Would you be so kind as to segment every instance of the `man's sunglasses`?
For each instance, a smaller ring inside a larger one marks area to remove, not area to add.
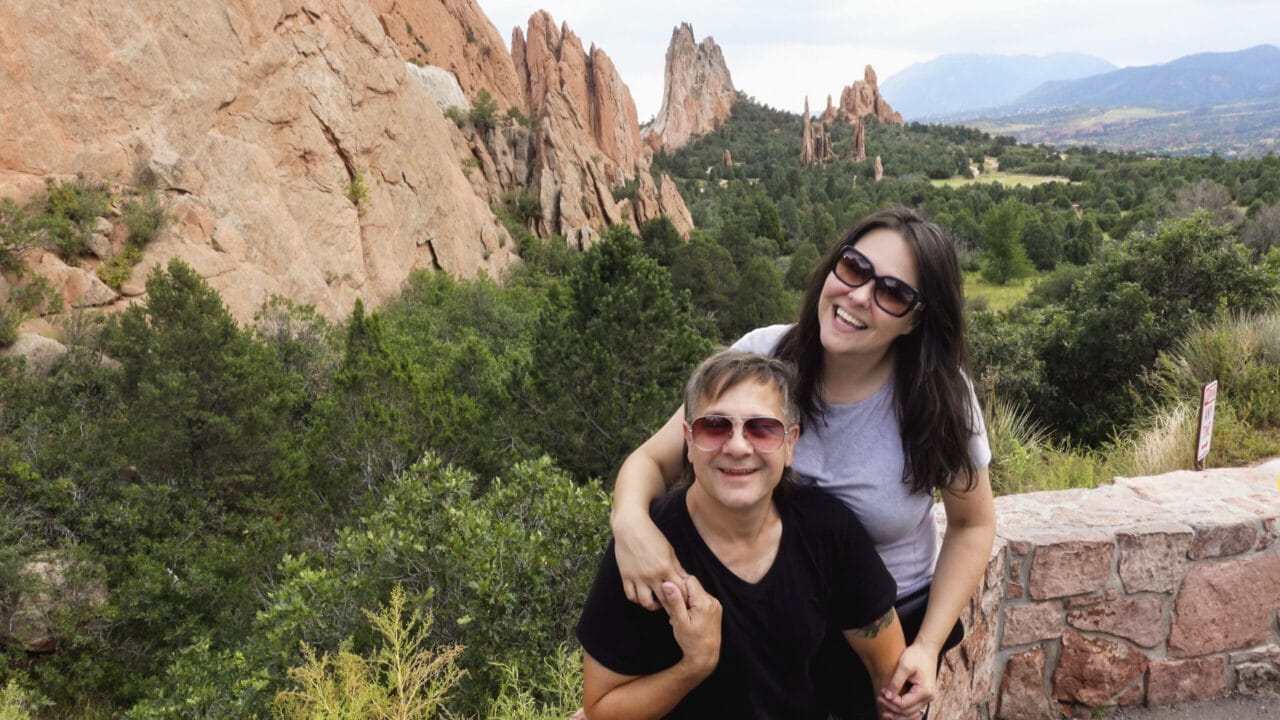
[[[769,453],[779,449],[789,432],[781,420],[770,417],[735,418],[721,415],[706,415],[695,419],[688,425],[692,444],[698,449],[705,452],[715,452],[721,449],[732,437],[737,426],[741,425],[743,435],[758,452]]]
[[[875,303],[885,312],[895,317],[902,317],[915,309],[924,307],[919,291],[897,277],[876,275],[874,266],[870,260],[851,244],[843,248],[837,257],[832,271],[837,279],[852,288],[856,288],[874,280],[875,284],[873,295]]]

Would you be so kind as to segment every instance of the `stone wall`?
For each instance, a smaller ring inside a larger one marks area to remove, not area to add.
[[[1280,459],[1252,468],[1178,472],[1152,477],[1116,479],[1115,484],[1091,490],[1053,491],[997,498],[998,536],[984,580],[964,614],[968,634],[962,646],[949,655],[939,680],[941,692],[930,716],[942,720],[1036,720],[1089,715],[1097,708],[1121,705],[1162,705],[1223,695],[1231,691],[1280,693]]]

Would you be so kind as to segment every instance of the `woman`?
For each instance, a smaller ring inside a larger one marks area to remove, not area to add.
[[[799,373],[798,392],[806,427],[796,448],[794,469],[849,505],[868,530],[898,586],[898,606],[908,641],[890,687],[907,689],[880,699],[886,718],[919,718],[934,696],[941,651],[959,641],[957,619],[985,570],[994,538],[995,519],[987,466],[991,458],[977,402],[967,377],[960,273],[952,244],[940,228],[909,209],[894,209],[867,216],[823,259],[810,278],[796,325],[761,328],[743,337],[733,347],[774,355],[795,363]],[[666,540],[648,518],[648,505],[681,475],[683,407],[659,431],[628,457],[618,473],[611,522],[626,597],[652,610],[660,607],[655,598],[663,581],[674,581],[682,573]],[[946,533],[938,550],[932,510],[935,491],[940,491],[947,518]],[[837,702],[840,715],[856,711]]]

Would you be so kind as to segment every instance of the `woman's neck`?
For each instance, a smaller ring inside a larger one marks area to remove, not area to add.
[[[846,404],[859,402],[869,397],[879,390],[893,375],[895,354],[891,348],[879,355],[870,357],[863,355],[840,356],[824,353],[821,383],[821,397],[825,402],[833,404]]]

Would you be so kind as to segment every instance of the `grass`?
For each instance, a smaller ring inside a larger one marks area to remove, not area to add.
[[[937,187],[949,187],[953,188],[994,182],[1006,186],[1022,185],[1030,187],[1049,182],[1057,182],[1070,183],[1070,179],[1060,176],[1043,176],[997,171],[995,172],[984,172],[976,179],[965,177],[955,177],[939,180],[931,180],[932,184]]]
[[[980,271],[964,272],[964,296],[970,304],[985,304],[985,308],[996,311],[1003,311],[1009,309],[1026,298],[1039,280],[1039,275],[1020,281],[1015,281],[1003,286],[986,282],[981,276]]]

